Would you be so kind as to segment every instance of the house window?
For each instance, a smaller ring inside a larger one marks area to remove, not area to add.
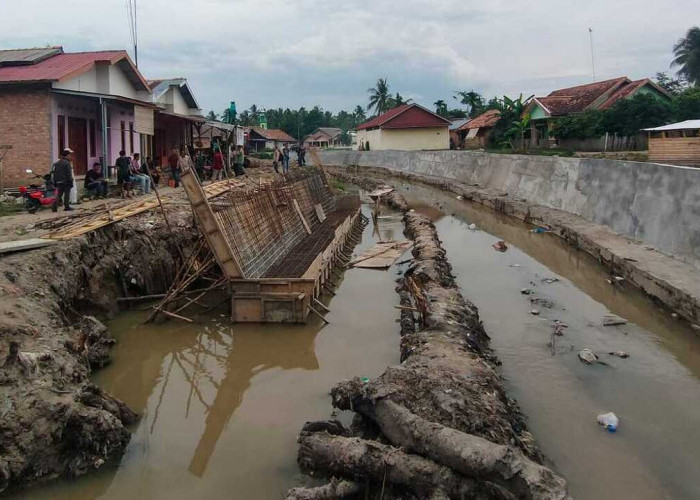
[[[58,118],[57,129],[58,139],[58,143],[59,155],[65,148],[65,116],[59,114]]]
[[[94,119],[89,119],[89,138],[90,156],[95,158],[96,154],[96,123]]]
[[[129,134],[130,150],[130,154],[133,155],[134,151],[134,126],[133,122],[129,122]]]
[[[121,146],[120,150],[123,151],[127,150],[126,149],[125,145],[126,143],[126,139],[125,135],[126,133],[125,122],[121,120],[120,124],[121,140]]]

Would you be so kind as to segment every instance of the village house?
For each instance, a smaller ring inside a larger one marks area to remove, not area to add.
[[[327,127],[320,127],[304,138],[304,143],[306,147],[315,147],[324,148],[342,146],[341,138],[342,132],[341,128]]]
[[[152,149],[148,151],[148,156],[153,156],[163,166],[172,149],[176,148],[180,149],[184,146],[191,146],[199,135],[199,131],[206,121],[190,87],[185,77],[168,79],[151,80],[148,82],[153,94],[153,101],[157,106],[157,112],[155,116]]]
[[[417,104],[404,104],[372,119],[362,124],[357,127],[357,138],[360,149],[381,150],[434,150],[449,149],[450,145],[449,128],[451,121]]]
[[[157,106],[153,103],[151,88],[124,50],[66,53],[61,46],[35,49],[0,50],[0,143],[11,148],[5,156],[1,174],[4,186],[14,186],[28,182],[26,168],[46,174],[62,149],[69,147],[74,150],[75,175],[82,175],[95,162],[101,162],[103,166],[113,165],[120,149],[132,154],[147,148],[154,133],[154,111]]]
[[[450,141],[450,149],[461,149],[463,140],[463,135],[459,131],[460,128],[469,121],[469,118],[454,118],[450,119],[451,123],[449,127]]]
[[[491,130],[499,120],[501,115],[499,110],[492,109],[485,112],[464,124],[457,130],[462,138],[462,147],[465,149],[484,149],[488,146]]]
[[[251,127],[248,133],[248,143],[250,151],[258,152],[266,150],[272,150],[278,145],[281,149],[284,145],[288,146],[299,141],[282,130],[278,129],[268,129],[255,126],[256,127]]]
[[[530,116],[530,144],[534,147],[545,147],[557,145],[556,138],[550,136],[553,119],[590,110],[603,110],[608,109],[622,99],[627,99],[639,94],[650,94],[662,99],[670,101],[671,97],[665,90],[649,79],[644,79],[633,81],[626,77],[621,77],[613,79],[557,90],[544,97],[534,97],[528,104],[524,112]],[[558,143],[559,147],[566,147],[566,144]]]
[[[649,152],[649,160],[653,162],[684,166],[700,167],[700,119],[690,120],[653,128],[643,129],[648,134]]]

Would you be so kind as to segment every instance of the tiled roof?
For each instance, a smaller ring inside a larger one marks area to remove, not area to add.
[[[285,142],[297,142],[297,140],[282,130],[278,129],[265,129],[261,127],[251,127],[251,130],[255,132],[259,135],[268,140],[274,141]]]
[[[457,130],[467,130],[471,129],[492,127],[497,123],[500,118],[500,110],[489,110],[469,121]]]
[[[546,97],[537,97],[536,101],[546,108],[550,115],[554,116],[580,112],[596,104],[600,99],[604,99],[610,93],[630,82],[629,78],[623,77],[619,78],[557,90],[552,92]]]
[[[423,127],[448,126],[452,123],[449,120],[440,116],[417,104],[403,104],[358,126],[356,130],[363,130],[375,128],[393,128],[397,129]],[[404,115],[403,119],[399,118]]]
[[[126,51],[122,50],[115,51],[103,51],[68,53],[60,53],[34,63],[25,65],[0,67],[0,84],[7,83],[52,82],[67,80],[88,71],[98,62],[112,64],[123,63],[130,74],[132,81],[141,83],[144,89],[149,89],[148,84],[130,59]]]
[[[616,91],[597,108],[600,109],[607,109],[611,107],[616,103],[621,100],[631,96],[646,85],[651,86],[661,94],[671,97],[666,90],[658,86],[656,83],[649,79],[643,79],[631,82]]]

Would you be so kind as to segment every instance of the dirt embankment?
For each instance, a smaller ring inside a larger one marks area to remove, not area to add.
[[[85,236],[44,249],[3,256],[0,260],[0,461],[0,490],[25,485],[34,480],[80,475],[121,455],[129,439],[129,432],[126,427],[138,417],[122,403],[89,382],[88,376],[92,370],[109,363],[109,351],[113,341],[102,323],[94,316],[109,315],[117,310],[116,298],[128,294],[150,294],[163,292],[174,274],[176,245],[186,245],[195,234],[189,210],[172,207],[169,212],[173,233],[167,231],[159,215],[147,214],[112,225]]]
[[[336,421],[307,423],[300,436],[299,465],[307,472],[333,478],[330,484],[316,488],[296,488],[289,492],[288,499],[308,499],[349,497],[382,492],[383,498],[532,498],[559,499],[567,497],[565,481],[546,466],[515,402],[507,397],[497,367],[499,363],[491,348],[476,308],[460,294],[434,226],[425,216],[408,210],[404,198],[395,193],[385,198],[385,202],[404,211],[405,234],[416,243],[413,250],[414,261],[400,281],[398,288],[403,308],[401,316],[401,365],[389,367],[382,375],[372,381],[355,379],[338,384],[331,391],[333,404],[337,409],[355,411],[352,428],[348,429]],[[378,186],[375,180],[343,177],[370,190]]]

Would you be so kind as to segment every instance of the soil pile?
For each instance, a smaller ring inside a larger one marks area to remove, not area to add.
[[[546,466],[517,406],[505,393],[497,367],[499,363],[493,352],[475,306],[463,298],[456,285],[435,228],[426,216],[408,210],[404,216],[407,237],[414,241],[414,262],[399,281],[402,315],[401,365],[388,368],[381,376],[371,381],[357,378],[337,385],[331,391],[333,407],[354,412],[353,425],[349,430],[337,421],[307,423],[301,433],[298,460],[302,470],[335,479],[328,485],[316,488],[297,488],[290,491],[287,498],[336,498],[380,491],[385,498],[567,498],[566,481]],[[369,189],[377,188],[376,181],[343,175],[343,179]],[[406,212],[406,203],[400,195],[394,193],[383,201]]]

